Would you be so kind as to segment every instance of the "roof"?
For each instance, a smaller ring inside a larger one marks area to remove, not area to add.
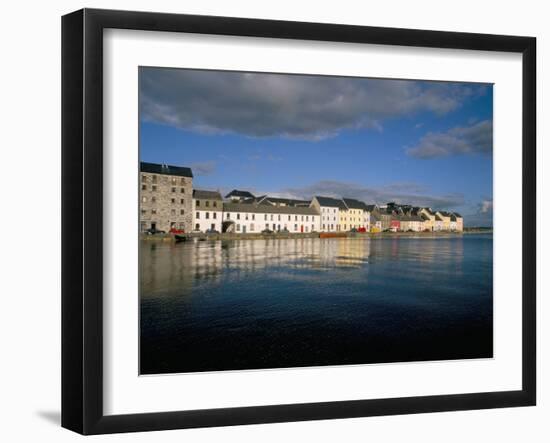
[[[356,209],[367,210],[367,205],[363,202],[355,199],[349,198],[345,198],[345,197],[342,199],[347,207],[347,208],[352,209]]]
[[[371,205],[366,205],[366,210],[370,212],[374,211],[377,207],[377,205],[373,205],[375,204]]]
[[[331,198],[332,197],[315,196],[314,198],[319,202],[320,206],[329,207],[337,207],[340,209],[347,209],[344,203],[341,199]]]
[[[461,216],[462,215],[456,212],[452,213],[458,218],[464,218]]]
[[[234,189],[224,197],[227,198],[234,197],[245,198],[255,198],[253,194],[247,191],[243,191]]]
[[[309,200],[290,199],[288,198],[278,198],[274,197],[264,196],[264,199],[260,202],[268,202],[274,204],[282,204],[290,206],[309,206],[310,202]]]
[[[221,194],[217,191],[213,191],[194,189],[193,192],[193,198],[198,199],[220,200],[222,200]]]
[[[446,217],[450,217],[451,215],[452,214],[446,211],[438,211],[442,216]]]
[[[224,203],[223,208],[224,212],[237,212],[258,213],[262,213],[307,215],[319,215],[318,211],[314,208],[310,207],[296,206],[297,207],[289,206],[278,206],[258,204],[236,203]]]
[[[140,162],[140,171],[148,173],[169,175],[186,177],[193,178],[192,170],[190,168],[163,164],[150,163],[144,162]]]

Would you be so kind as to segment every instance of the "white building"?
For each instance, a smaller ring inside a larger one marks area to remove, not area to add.
[[[223,205],[222,197],[219,192],[194,189],[193,192],[193,231],[198,232],[205,232],[211,229],[222,233]]]
[[[334,232],[340,230],[340,209],[345,210],[346,207],[342,200],[328,197],[316,196],[312,200],[310,206],[316,209],[320,216],[320,231],[325,232]]]
[[[317,210],[311,207],[275,206],[269,204],[247,203],[237,203],[229,202],[223,204],[223,217],[222,232],[251,233],[260,233],[266,229],[274,232],[287,231],[290,233],[301,233],[318,232],[320,228],[320,216]]]

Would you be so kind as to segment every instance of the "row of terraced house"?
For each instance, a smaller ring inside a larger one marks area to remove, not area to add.
[[[234,190],[222,197],[219,191],[197,189],[193,188],[193,174],[191,168],[142,162],[140,166],[140,232],[180,230],[187,232],[213,232],[257,233],[266,230],[278,232],[282,231],[292,233],[357,231],[362,232],[405,231],[463,231],[463,217],[455,212],[435,211],[430,208],[390,203],[383,205],[369,205],[357,199],[316,196],[306,200],[272,197],[267,195],[257,196],[248,191]]]

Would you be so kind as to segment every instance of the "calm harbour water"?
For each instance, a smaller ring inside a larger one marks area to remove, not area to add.
[[[170,244],[142,241],[140,248],[141,285],[140,312],[140,370],[142,374],[392,362],[493,357],[492,234],[442,237],[368,239],[364,238],[213,241]]]

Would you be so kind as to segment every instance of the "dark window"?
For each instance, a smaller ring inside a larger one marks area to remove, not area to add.
[[[241,214],[237,213],[237,220],[240,220],[240,215]]]
[[[215,212],[213,212],[213,218],[216,219],[217,217],[217,213]]]
[[[196,207],[199,207],[200,205],[200,201],[198,200],[196,200]]]
[[[213,207],[217,207],[217,203],[215,200],[213,203]]]
[[[206,201],[205,204],[206,207],[209,207],[209,201]]]
[[[157,186],[155,185],[152,186],[152,191],[155,192],[157,191]]]
[[[196,212],[196,219],[200,219],[200,213],[198,212]]]
[[[184,215],[185,212],[182,208],[180,211],[180,215]]]
[[[155,175],[153,175],[152,178],[153,183],[157,183],[157,176]]]
[[[147,181],[147,177],[144,175],[142,175],[141,178],[143,183],[146,183]]]
[[[184,204],[185,203],[184,199],[180,199],[180,204]]]
[[[171,190],[172,193],[175,193],[176,192],[176,188],[174,187],[172,187]]]
[[[205,218],[208,219],[209,219],[209,212],[206,212],[205,214]]]
[[[147,185],[143,184],[142,185],[141,189],[144,190],[148,189],[147,188]]]
[[[180,191],[182,194],[185,193],[185,188],[181,188]]]

